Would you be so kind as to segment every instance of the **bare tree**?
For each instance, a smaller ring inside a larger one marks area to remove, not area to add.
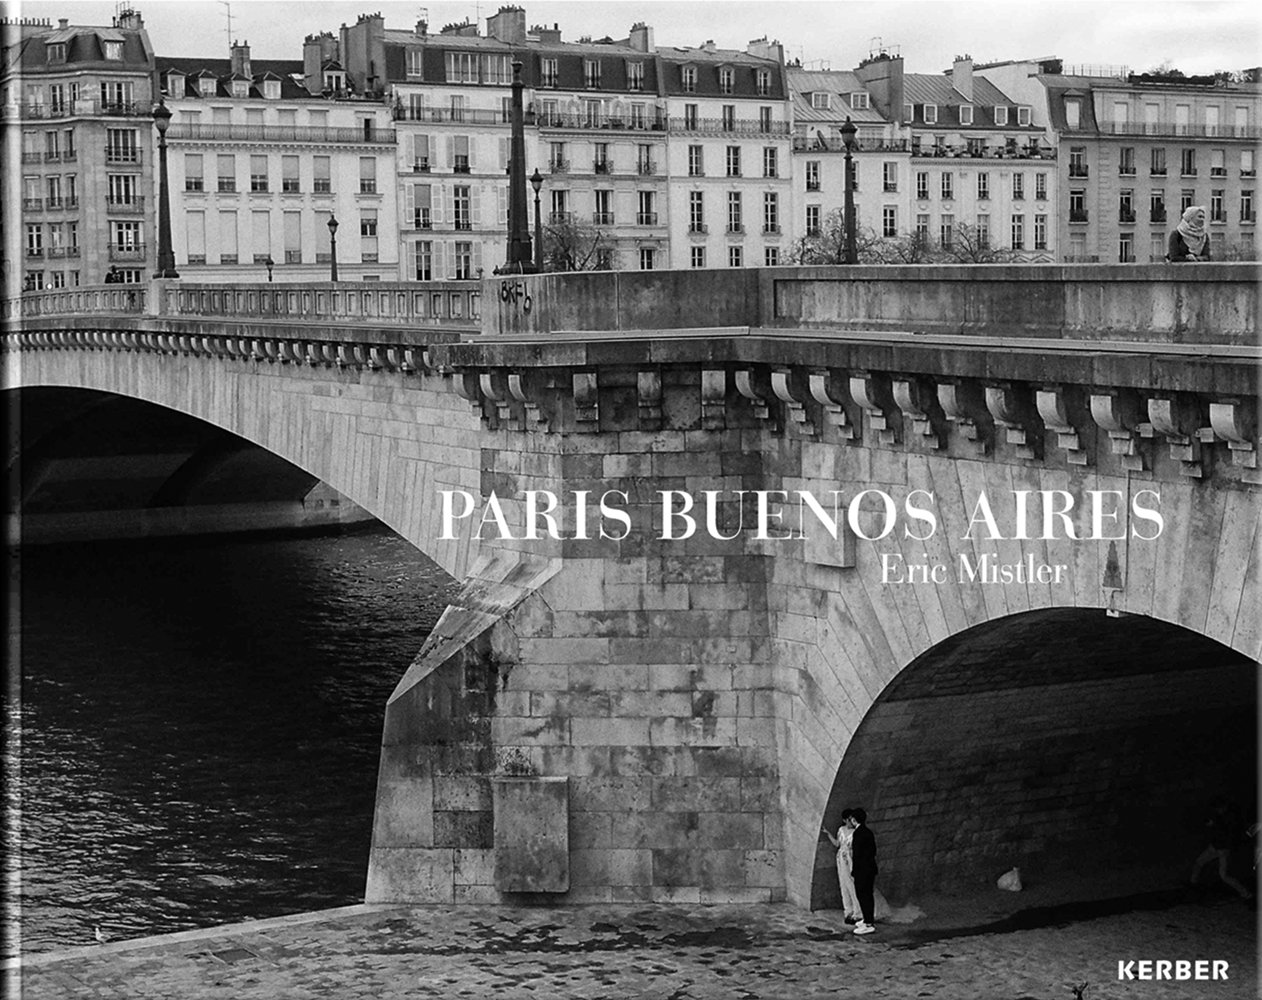
[[[884,239],[880,248],[883,263],[896,264],[915,264],[939,262],[942,256],[926,233],[913,232],[899,237]]]
[[[787,264],[844,264],[846,260],[846,242],[843,210],[837,209],[827,215],[818,233],[807,235],[797,240],[784,256]],[[883,240],[869,227],[856,227],[856,250],[859,263],[884,263],[882,248]]]
[[[963,223],[955,226],[951,245],[942,247],[942,262],[980,264],[1011,263],[1018,260],[1018,254],[1013,250],[992,245],[988,231]]]
[[[615,262],[614,245],[608,230],[576,221],[571,217],[545,226],[543,236],[544,241],[543,264],[545,271],[575,271],[612,269]]]

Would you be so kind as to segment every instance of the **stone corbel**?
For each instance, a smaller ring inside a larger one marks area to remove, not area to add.
[[[501,369],[482,372],[479,377],[479,386],[482,394],[494,404],[499,423],[510,430],[517,431],[523,430],[521,417],[514,412],[514,399],[509,391],[507,375]]]
[[[1080,436],[1069,417],[1069,407],[1064,387],[1057,385],[1049,385],[1037,389],[1035,394],[1037,410],[1047,429],[1057,433],[1057,446],[1066,452],[1067,462],[1072,465],[1085,466],[1089,465],[1089,458]]]
[[[386,357],[384,347],[377,345],[371,345],[366,348],[366,365],[371,370],[385,370],[389,371],[391,368]]]
[[[1000,383],[986,386],[984,390],[986,406],[997,427],[1003,429],[1006,442],[1014,446],[1018,458],[1024,460],[1035,460],[1041,457],[1042,439],[1036,416],[1023,394],[1011,383]]]
[[[1256,417],[1252,407],[1237,399],[1229,399],[1210,403],[1210,425],[1215,436],[1227,442],[1233,465],[1246,470],[1258,470]],[[1256,481],[1256,477],[1249,477],[1249,481]]]
[[[973,381],[940,381],[937,386],[938,401],[948,422],[957,426],[961,437],[970,443],[971,449],[977,457],[982,457],[989,453],[991,446],[990,420],[980,384]]]
[[[726,425],[727,371],[720,369],[718,370],[702,370],[701,375],[701,427],[706,430],[722,430]]]
[[[1140,429],[1143,436],[1160,435],[1166,439],[1170,458],[1180,463],[1180,474],[1192,478],[1203,478],[1203,471],[1200,458],[1201,443],[1197,434],[1200,427],[1200,418],[1195,400],[1190,397],[1181,395],[1167,398],[1149,398],[1147,405],[1149,423],[1146,430]]]
[[[1122,467],[1129,471],[1142,471],[1144,467],[1142,454],[1139,447],[1139,433],[1143,422],[1138,396],[1132,390],[1118,389],[1090,393],[1090,411],[1095,424],[1108,433],[1111,453],[1122,457]]]
[[[893,402],[888,374],[864,371],[854,371],[849,378],[850,394],[868,417],[869,426],[877,432],[878,443],[889,447],[896,444],[901,440],[901,414]]]
[[[663,392],[660,370],[647,370],[637,372],[637,401],[640,430],[649,431],[661,430]]]
[[[769,377],[763,369],[745,368],[735,371],[735,382],[738,393],[750,401],[753,414],[759,420],[765,422],[775,431],[781,430],[778,408],[772,405],[773,396]]]
[[[859,429],[850,419],[845,406],[845,394],[842,384],[841,378],[827,369],[813,369],[808,374],[808,388],[811,396],[827,415],[827,421],[838,429],[838,437],[843,440],[855,440]]]
[[[597,372],[573,372],[572,381],[576,429],[586,431],[596,431],[599,427],[599,390]]]
[[[452,384],[457,394],[468,402],[472,411],[480,420],[485,419],[491,423],[483,404],[480,375],[475,370],[459,370],[452,373]],[[496,412],[492,409],[491,413]]]
[[[547,431],[551,416],[543,408],[543,387],[538,385],[539,374],[529,371],[523,372],[510,372],[507,377],[507,384],[510,395],[522,406],[527,429],[537,428]]]
[[[805,387],[794,388],[794,374],[792,369],[778,369],[771,372],[771,385],[774,395],[784,404],[786,412],[792,423],[797,426],[802,436],[809,438],[816,438],[820,435],[818,428],[806,410],[805,402],[809,395]]]
[[[892,379],[892,392],[895,404],[905,417],[911,420],[913,432],[926,440],[932,450],[941,450],[946,444],[945,428],[939,414],[934,412],[936,408],[936,400],[932,392],[928,390],[924,381],[907,375],[894,375]]]
[[[280,341],[280,353],[282,362],[292,364],[301,364],[304,359],[304,354],[301,343],[290,341]]]

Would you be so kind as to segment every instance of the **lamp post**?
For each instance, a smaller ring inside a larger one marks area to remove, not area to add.
[[[154,275],[158,278],[178,278],[180,274],[176,271],[172,246],[166,135],[172,114],[161,100],[151,111],[158,134],[160,195],[158,201],[158,253],[157,262],[158,268]]]
[[[338,277],[336,253],[336,234],[339,224],[334,216],[330,216],[327,224],[330,235],[330,280],[334,282],[338,281]]]
[[[524,127],[522,63],[514,60],[511,103],[511,131],[509,185],[509,233],[505,265],[503,269],[504,273],[531,273],[535,270],[527,214],[524,139]]]
[[[543,243],[541,225],[540,194],[543,179],[537,166],[529,180],[534,192],[534,265],[537,272],[543,272]]]
[[[844,189],[845,235],[845,264],[857,264],[856,227],[853,192],[854,180],[852,154],[858,147],[856,136],[857,129],[848,115],[840,130],[845,150],[844,157],[845,183]]]
[[[269,283],[273,282],[273,274],[274,262],[269,253],[269,255],[264,262],[267,269]]]

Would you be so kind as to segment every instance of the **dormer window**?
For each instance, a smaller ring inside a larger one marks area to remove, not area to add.
[[[105,59],[111,61],[122,61],[123,57],[123,41],[105,41],[104,46],[104,51]]]
[[[1008,108],[1005,106],[995,106],[994,111],[994,119],[995,125],[1000,126],[1008,125]]]
[[[601,64],[599,59],[584,59],[584,83],[587,88],[595,89],[601,87]]]
[[[1077,99],[1070,99],[1065,101],[1065,107],[1067,126],[1075,129],[1080,126],[1081,112],[1081,102]]]
[[[244,80],[239,80],[235,79],[231,81],[231,96],[235,98],[244,98],[249,96],[249,82]]]
[[[936,104],[926,104],[923,106],[924,122],[927,124],[936,124],[938,119]]]
[[[66,47],[65,43],[51,43],[46,46],[47,60],[48,64],[61,64],[66,62]]]
[[[201,77],[198,81],[198,92],[200,96],[207,97],[214,97],[216,94],[216,80],[212,77]]]
[[[263,81],[263,95],[265,99],[274,100],[279,99],[281,95],[281,81],[274,79],[268,79]]]
[[[628,89],[632,91],[642,91],[644,78],[644,66],[643,62],[628,62],[626,66],[627,72]]]
[[[169,96],[173,98],[183,97],[185,92],[184,75],[178,72],[170,72],[167,78],[166,91]]]
[[[963,126],[971,126],[974,122],[974,107],[971,105],[961,105],[959,109],[960,123]]]
[[[684,66],[681,71],[682,89],[686,92],[696,92],[697,71],[695,66]]]
[[[812,109],[823,110],[828,110],[830,106],[830,95],[825,92],[814,92],[810,95]]]
[[[422,78],[423,74],[422,68],[423,64],[423,50],[418,48],[406,49],[406,74],[409,79],[418,79]]]
[[[771,91],[771,75],[769,71],[760,69],[756,71],[756,88],[758,96],[769,96]]]
[[[734,70],[730,67],[721,67],[719,70],[719,85],[720,93],[725,94],[732,94],[734,87]]]
[[[1018,107],[1017,112],[1017,121],[1019,126],[1030,126],[1032,121],[1032,109],[1029,107]]]
[[[557,58],[541,58],[541,85],[545,87],[554,87],[558,86],[559,71]]]
[[[852,110],[867,110],[869,107],[869,94],[866,92],[855,92],[850,95],[850,106]]]

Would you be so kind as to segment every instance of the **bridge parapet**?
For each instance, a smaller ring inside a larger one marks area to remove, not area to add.
[[[25,319],[49,317],[108,315],[141,315],[150,301],[146,285],[111,285],[83,286],[23,293],[20,297],[3,299],[3,315],[6,323],[17,323]]]

